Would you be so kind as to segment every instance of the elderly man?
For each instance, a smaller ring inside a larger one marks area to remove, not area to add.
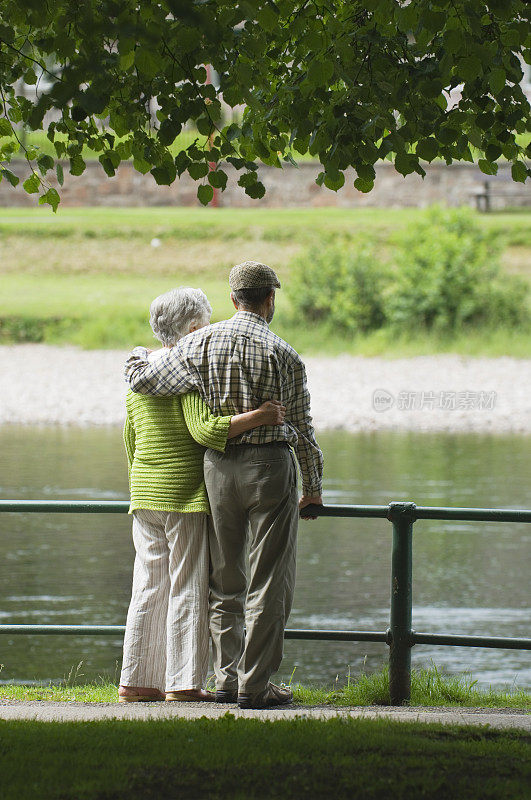
[[[291,703],[292,691],[271,684],[270,677],[281,666],[285,625],[290,612],[294,588],[298,510],[310,504],[321,504],[322,456],[312,429],[304,364],[294,349],[268,329],[274,313],[275,289],[281,285],[272,268],[250,260],[232,268],[229,278],[231,297],[238,312],[230,319],[192,333],[156,362],[149,364],[145,348],[136,348],[126,363],[126,376],[133,390],[144,394],[171,395],[197,389],[214,414],[233,414],[250,410],[269,398],[280,401],[287,408],[285,424],[252,430],[234,439],[224,454],[207,449],[204,461],[205,479],[212,515],[210,538],[211,571],[210,582],[210,618],[217,702],[237,702],[241,708],[263,708]],[[298,504],[296,468],[291,447],[295,451],[302,476],[302,496]],[[247,549],[249,554],[249,576],[245,567]]]

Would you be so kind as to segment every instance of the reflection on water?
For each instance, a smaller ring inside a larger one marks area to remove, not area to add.
[[[319,436],[325,455],[325,502],[379,504],[406,498],[423,505],[530,508],[531,438],[522,436],[376,433],[350,435],[337,431]],[[124,624],[130,591],[133,555],[127,515],[0,514],[0,619],[3,623]],[[418,631],[507,636],[529,636],[529,525],[506,523],[420,521],[414,525],[413,626]],[[386,520],[324,519],[301,522],[298,552],[298,579],[290,627],[384,630],[388,627],[391,526]],[[5,426],[0,429],[0,497],[19,499],[127,499],[127,475],[120,430]],[[60,680],[73,666],[83,662],[79,677],[115,676],[121,653],[121,639],[112,637],[0,636],[2,680]],[[295,680],[328,684],[364,669],[373,670],[384,664],[388,648],[378,644],[287,641],[281,677],[287,679],[295,668]],[[451,672],[469,670],[481,684],[530,686],[531,682],[530,655],[523,651],[417,646],[413,651],[413,666],[433,662]]]

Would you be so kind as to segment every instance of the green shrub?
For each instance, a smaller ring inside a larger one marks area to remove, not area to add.
[[[12,343],[45,342],[51,338],[60,336],[77,324],[75,319],[58,317],[48,317],[44,318],[20,315],[0,316],[0,343]]]
[[[464,208],[447,210],[436,207],[430,210],[421,221],[410,227],[402,237],[395,254],[396,278],[388,297],[386,308],[388,321],[392,327],[403,332],[413,332],[421,328],[444,334],[453,333],[468,327],[504,326],[512,329],[529,322],[528,285],[521,279],[501,274],[499,262],[500,247],[494,235],[482,230],[472,211]]]
[[[326,323],[342,333],[367,332],[381,327],[385,321],[383,293],[385,277],[385,271],[378,262],[372,245],[366,241],[358,241],[351,250],[338,245],[325,247],[313,246],[295,261],[287,294],[296,316],[305,323]]]
[[[525,279],[501,273],[499,260],[502,243],[499,231],[487,231],[471,209],[445,209],[433,207],[403,233],[394,236],[389,248],[393,263],[385,266],[378,257],[373,240],[352,241],[342,238],[340,244],[323,243],[312,247],[295,261],[287,293],[296,316],[294,322],[325,325],[339,333],[367,333],[385,327],[393,334],[409,335],[421,332],[446,337],[477,330],[503,328],[509,330],[530,329],[529,288]]]

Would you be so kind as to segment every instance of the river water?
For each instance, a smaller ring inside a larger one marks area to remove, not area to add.
[[[325,503],[387,504],[391,500],[407,499],[423,505],[530,508],[531,437],[519,435],[399,433],[387,432],[356,434],[325,432],[318,437],[325,455]],[[130,519],[125,515],[53,515],[27,514],[0,514],[0,621],[4,624],[124,624],[130,593],[133,552],[130,536]],[[413,626],[417,631],[504,636],[529,636],[530,528],[529,524],[420,521],[414,525]],[[389,621],[391,526],[386,520],[324,519],[300,524],[297,589],[289,627],[376,630],[386,630]],[[118,428],[35,427],[6,425],[0,428],[0,497],[15,499],[127,499],[127,470]],[[0,636],[0,681],[57,681],[77,669],[78,682],[104,676],[114,679],[120,664],[121,641],[112,637],[30,636]],[[287,641],[280,677],[306,683],[328,685],[382,666],[388,656],[385,644]],[[418,646],[413,649],[413,666],[435,664],[449,673],[468,671],[481,686],[530,688],[531,684],[531,657],[526,651]]]

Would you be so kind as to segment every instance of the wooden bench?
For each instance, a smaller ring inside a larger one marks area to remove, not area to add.
[[[531,196],[528,188],[524,184],[516,183],[512,179],[510,170],[505,169],[496,175],[485,176],[481,186],[473,191],[473,196],[475,200],[477,210],[487,213],[492,210],[492,206],[491,201],[493,197],[502,197],[509,201],[508,205],[513,200],[521,200],[526,196],[528,203],[518,203],[518,205],[526,205],[531,204]],[[503,186],[507,187],[510,183],[517,190],[513,194],[499,189]]]

